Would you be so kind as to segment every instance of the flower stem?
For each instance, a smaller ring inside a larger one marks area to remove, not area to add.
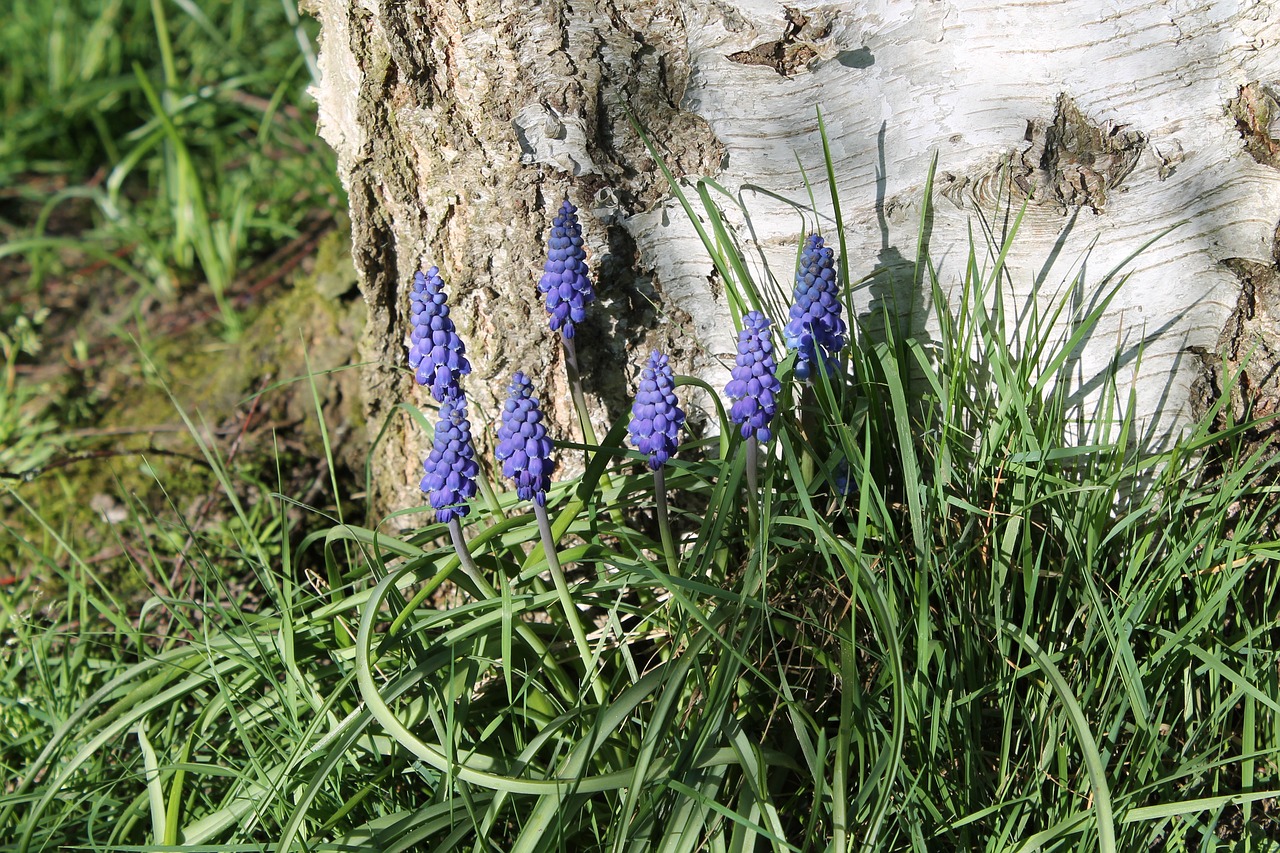
[[[759,452],[757,438],[753,435],[746,440],[745,452],[746,456],[745,468],[749,494],[747,504],[750,531],[753,538],[758,534],[759,501],[760,497],[757,468]]]
[[[586,404],[576,352],[576,348],[573,339],[561,338],[566,358],[566,368],[580,425],[583,433],[584,443],[598,447],[599,443],[589,416]],[[607,473],[602,479],[607,480]]]
[[[466,574],[485,598],[496,598],[497,592],[483,577],[471,554],[463,533],[459,517],[455,516],[448,521],[448,528],[453,546],[459,558],[461,567]]]
[[[534,510],[550,572],[563,609],[584,667],[584,677],[591,684],[597,699],[603,705],[607,698],[604,686],[596,674],[591,651],[577,608],[574,603],[558,557],[555,541],[546,509],[543,504],[534,501]]]
[[[821,432],[821,426],[817,414],[817,398],[812,383],[806,379],[800,386],[800,400],[801,432],[809,444],[810,452],[805,453],[801,461],[801,469],[805,487],[812,485],[816,470],[816,461],[814,454],[818,452],[816,443]]]
[[[583,438],[585,444],[599,449],[600,445],[589,416],[576,353],[576,347],[573,339],[566,339],[561,337],[565,354],[566,368]],[[606,469],[600,475],[600,488],[607,493],[612,489],[612,482]],[[623,517],[620,509],[616,506],[610,506],[609,513],[614,522],[620,526],[623,524]],[[591,460],[588,452],[584,452],[584,466],[589,466]]]
[[[664,469],[660,467],[654,471],[655,493],[657,517],[663,548],[669,574],[673,577],[680,577],[677,554],[669,521],[665,484],[665,478]]]
[[[574,698],[570,679],[551,654],[546,645],[531,627],[522,620],[516,619],[514,623],[514,630],[546,666],[548,672],[567,700]],[[447,522],[452,543],[459,558],[461,567],[485,599],[500,597],[498,591],[485,580],[471,554],[463,533],[460,519],[456,517]]]

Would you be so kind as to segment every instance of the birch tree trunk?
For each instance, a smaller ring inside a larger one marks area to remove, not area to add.
[[[1033,199],[1009,261],[1014,299],[1054,300],[1083,266],[1089,287],[1148,241],[1173,228],[1129,265],[1132,275],[1082,353],[1077,374],[1086,394],[1120,350],[1152,437],[1168,436],[1228,374],[1217,354],[1249,364],[1259,408],[1277,407],[1280,315],[1276,241],[1280,204],[1280,10],[1275,2],[983,2],[979,0],[872,0],[784,6],[768,0],[507,0],[304,0],[321,24],[321,132],[335,149],[350,197],[355,261],[370,309],[366,353],[371,433],[394,421],[377,449],[378,506],[412,504],[424,439],[393,409],[401,400],[423,403],[404,369],[408,282],[420,266],[440,265],[475,369],[467,384],[480,431],[492,421],[509,374],[520,368],[536,377],[563,435],[575,437],[557,339],[548,330],[536,289],[548,221],[564,196],[578,204],[601,298],[577,340],[598,423],[622,417],[635,363],[660,346],[684,369],[723,386],[733,337],[721,281],[626,117],[631,109],[678,174],[712,177],[746,203],[759,275],[766,263],[784,288],[804,230],[831,226],[817,115],[821,107],[831,144],[852,277],[900,269],[914,256],[925,180],[935,153],[939,161],[930,244],[944,283],[960,280],[969,236],[1030,193]],[[930,323],[918,282],[901,274],[857,293],[864,321],[892,303],[919,335]],[[812,182],[818,210],[810,212],[801,166]]]

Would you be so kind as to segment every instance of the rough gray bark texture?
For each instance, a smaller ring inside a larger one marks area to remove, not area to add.
[[[536,293],[546,227],[562,197],[579,204],[601,300],[580,332],[579,351],[598,424],[622,417],[635,364],[655,345],[668,350],[680,368],[723,384],[723,356],[733,347],[721,283],[632,128],[623,105],[629,105],[679,174],[713,176],[749,209],[729,222],[751,241],[747,257],[759,279],[784,289],[802,232],[832,223],[815,114],[823,108],[849,238],[848,261],[855,279],[879,270],[877,284],[854,293],[860,321],[873,321],[883,305],[906,306],[912,331],[926,336],[934,322],[903,260],[913,257],[928,162],[940,158],[930,247],[946,283],[959,279],[978,218],[998,223],[1013,192],[1034,198],[1009,261],[1011,300],[1051,305],[1085,267],[1087,287],[1155,236],[1174,229],[1130,265],[1131,278],[1081,355],[1077,376],[1084,400],[1120,354],[1153,437],[1176,431],[1241,350],[1220,336],[1254,335],[1251,387],[1264,388],[1277,376],[1275,326],[1257,321],[1277,281],[1271,248],[1280,208],[1279,16],[1272,1],[1201,5],[1123,0],[1108,5],[906,0],[784,4],[760,0],[584,0],[513,3],[496,0],[303,0],[321,23],[321,131],[336,150],[351,200],[355,262],[371,312],[364,346],[371,432],[392,423],[376,450],[376,507],[419,504],[414,485],[426,442],[396,404],[426,404],[404,368],[408,282],[421,266],[440,265],[475,368],[467,384],[478,434],[492,423],[509,374],[519,368],[535,376],[562,436],[575,438],[559,349]],[[798,160],[813,181],[818,210],[812,209]]]

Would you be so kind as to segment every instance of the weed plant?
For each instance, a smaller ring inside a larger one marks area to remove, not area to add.
[[[424,523],[408,535],[336,522],[291,550],[287,495],[272,496],[279,562],[271,561],[213,446],[201,445],[245,534],[232,554],[209,549],[197,534],[190,558],[204,596],[153,598],[187,630],[151,638],[112,602],[79,555],[30,555],[66,577],[66,598],[46,604],[47,620],[1,596],[0,742],[8,785],[0,796],[0,833],[19,849],[419,850],[608,851],[1206,849],[1226,841],[1248,850],[1274,845],[1280,717],[1276,620],[1278,545],[1262,537],[1275,475],[1258,451],[1211,479],[1198,472],[1210,449],[1229,455],[1244,425],[1213,432],[1201,424],[1165,452],[1145,451],[1125,387],[1114,373],[1094,408],[1072,398],[1072,357],[1124,279],[1120,270],[1072,289],[1103,294],[1087,308],[1007,304],[1005,259],[1018,218],[1004,236],[974,243],[957,281],[947,281],[920,245],[915,274],[928,286],[942,331],[930,340],[857,327],[828,370],[818,349],[807,381],[797,379],[795,350],[779,361],[778,412],[758,453],[721,410],[718,436],[687,439],[668,460],[623,448],[623,420],[598,441],[558,442],[561,452],[587,453],[585,474],[555,480],[508,421],[504,454],[525,495],[492,491],[500,480],[492,461],[465,513],[413,507],[387,521]],[[736,318],[761,309],[781,332],[776,294],[751,275],[707,183],[696,186],[702,210],[673,182],[730,288]],[[256,577],[266,598],[252,613],[216,602],[227,562]],[[649,392],[660,407],[667,392],[655,357]],[[467,434],[460,407],[448,419],[452,436]],[[432,604],[452,581],[455,606]],[[839,293],[853,287],[840,252]],[[509,407],[534,424],[531,403]]]

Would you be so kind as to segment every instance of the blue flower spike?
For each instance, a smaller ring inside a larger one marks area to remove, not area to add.
[[[654,351],[643,371],[633,406],[629,429],[631,442],[640,452],[648,455],[648,463],[654,478],[654,491],[658,523],[669,573],[674,577],[679,576],[679,557],[669,521],[665,486],[664,465],[678,447],[680,430],[685,421],[685,414],[677,404],[674,377],[667,355]]]
[[[465,395],[455,384],[441,403],[432,450],[423,464],[426,473],[419,484],[436,513],[436,520],[444,524],[467,515],[469,510],[468,500],[476,494],[479,469],[475,457],[470,424],[467,418]]]
[[[502,464],[504,476],[515,480],[518,496],[523,500],[531,500],[549,570],[583,666],[584,677],[589,681],[598,701],[603,705],[607,697],[606,689],[599,679],[595,678],[596,667],[579,611],[574,601],[557,554],[556,542],[545,503],[554,464],[550,458],[553,447],[542,422],[543,417],[533,393],[532,382],[521,372],[516,372],[510,385],[497,432],[499,442],[495,455]]]
[[[521,372],[516,372],[508,389],[508,393],[497,432],[499,443],[495,454],[498,461],[502,463],[504,476],[515,481],[518,495],[522,500],[532,500],[537,506],[545,506],[546,493],[554,467],[551,457],[553,447],[545,427],[537,399],[533,395],[532,381]]]
[[[819,364],[828,370],[833,369],[837,355],[846,343],[846,331],[833,250],[825,245],[821,235],[813,234],[806,239],[797,270],[793,304],[790,310],[790,319],[783,332],[787,347],[796,351],[795,375],[798,380],[809,380],[813,375],[814,364]]]
[[[743,317],[743,328],[739,335],[737,353],[730,380],[725,389],[726,394],[733,402],[730,412],[731,421],[740,426],[742,438],[748,439],[753,437],[762,443],[767,443],[772,435],[769,425],[777,412],[777,398],[782,386],[776,375],[776,361],[773,344],[769,334],[770,320],[759,311],[752,311]]]
[[[559,331],[567,342],[574,337],[575,325],[585,319],[586,306],[595,300],[595,293],[589,277],[581,226],[576,214],[577,208],[565,199],[554,219],[548,241],[548,257],[537,289],[546,297],[546,311],[550,315],[549,326],[552,331]]]
[[[537,288],[545,297],[545,305],[549,318],[549,329],[559,332],[565,356],[565,366],[584,443],[589,447],[599,445],[587,405],[574,341],[576,325],[585,319],[587,305],[596,299],[587,265],[581,226],[577,217],[577,208],[566,199],[555,216],[547,241],[547,259]],[[601,479],[602,484],[609,488],[609,477],[606,472]],[[583,464],[589,464],[589,454]]]
[[[412,328],[409,352],[409,363],[418,384],[430,387],[432,395],[436,400],[443,403],[451,388],[456,386],[461,376],[471,373],[471,366],[465,354],[465,347],[454,326],[438,267],[433,266],[425,272],[415,272],[411,295],[411,318]]]
[[[675,452],[679,442],[679,432],[685,421],[685,412],[679,408],[675,392],[674,376],[667,356],[655,351],[643,371],[633,406],[629,430],[633,445],[642,453],[648,454],[650,470],[658,471]]]

